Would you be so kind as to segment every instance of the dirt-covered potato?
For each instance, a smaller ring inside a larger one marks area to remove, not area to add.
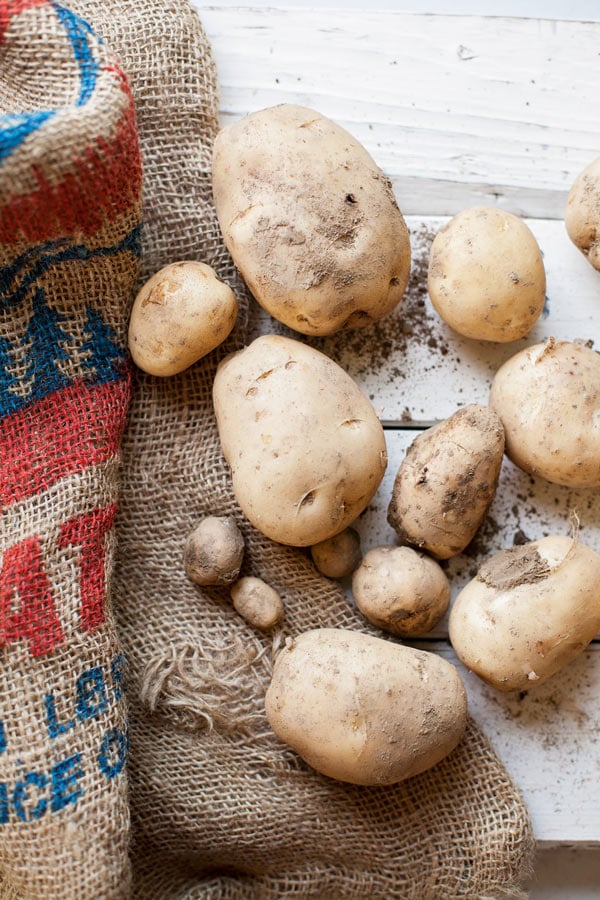
[[[264,309],[291,328],[308,335],[321,335],[368,326],[392,310],[401,300],[407,284],[410,267],[410,243],[406,226],[395,199],[391,184],[364,148],[347,131],[314,110],[287,103],[253,113],[223,129],[215,140],[213,160],[213,191],[218,218],[226,245],[251,292]]]
[[[451,610],[449,625],[450,640],[457,654],[466,666],[494,687],[504,691],[525,690],[536,684],[540,684],[561,670],[585,649],[600,627],[600,555],[571,537],[551,536],[498,552],[481,566],[477,575],[458,595]]]
[[[284,608],[283,603],[277,591],[261,579],[257,577],[247,576],[236,582],[231,588],[230,592],[234,607],[239,614],[251,625],[262,630],[269,630],[280,624],[284,617]]]
[[[218,346],[228,337],[236,321],[238,306],[234,293],[216,274],[210,266],[197,261],[181,261],[166,266],[152,276],[142,287],[136,297],[131,312],[128,337],[128,344],[133,359],[137,366],[152,375],[169,376],[182,372]]]
[[[201,585],[225,585],[234,582],[238,577],[244,554],[244,540],[233,518],[226,516],[210,516],[201,520],[188,536],[184,548],[183,561],[187,576],[195,583]]]
[[[576,178],[569,193],[565,214],[565,226],[570,239],[587,258],[590,263],[595,269],[600,270],[600,156],[587,166]]]
[[[510,342],[526,336],[543,310],[545,300],[546,278],[541,252],[534,236],[525,223],[515,215],[495,208],[475,207],[460,212],[438,232],[432,244],[429,263],[428,288],[432,304],[445,322],[457,332],[469,338],[498,342]]]
[[[361,551],[360,536],[354,528],[349,527],[333,537],[318,543],[311,547],[311,556],[316,567],[321,574],[334,579],[341,579],[351,575],[361,561]]]
[[[309,546],[336,535],[355,520],[372,498],[388,464],[384,433],[373,407],[347,373],[327,356],[298,341],[270,334],[257,338],[247,348],[226,358],[218,367],[213,392],[218,429],[224,455],[231,468],[234,492],[245,515],[258,530],[277,542],[297,546]]]
[[[409,547],[383,546],[370,549],[354,573],[352,580],[352,592],[358,609],[371,623],[384,630],[405,637],[417,637],[428,633],[443,617],[449,605],[451,593],[449,581],[438,563],[424,554]]]
[[[307,632],[295,638],[276,658],[272,680],[266,695],[266,709],[268,720],[276,735],[293,749],[312,767],[323,774],[342,781],[363,785],[385,785],[402,781],[435,765],[456,747],[465,730],[467,706],[464,687],[456,669],[441,657],[359,632],[325,628]]]
[[[544,343],[534,345],[519,352],[502,365],[493,379],[489,403],[501,418],[506,434],[506,452],[510,459],[523,470],[557,484],[575,487],[600,487],[600,355],[585,344],[550,339]]]
[[[388,510],[388,521],[396,531],[402,543],[424,549],[440,560],[449,558],[462,552],[472,539],[481,524],[494,497],[501,468],[504,448],[504,432],[499,416],[488,407],[473,404],[460,409],[446,420],[417,436],[408,449],[396,477]]]

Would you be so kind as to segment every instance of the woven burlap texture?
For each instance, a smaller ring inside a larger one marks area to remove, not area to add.
[[[239,512],[219,444],[210,395],[215,368],[223,354],[243,345],[253,310],[223,244],[211,200],[211,146],[218,127],[217,78],[210,47],[196,14],[184,0],[140,0],[134,3],[75,0],[73,7],[86,16],[118,52],[135,96],[144,171],[143,277],[174,261],[193,257],[209,264],[234,288],[243,306],[238,326],[226,346],[180,376],[162,380],[138,373],[125,442],[114,589],[120,635],[129,666],[128,699],[131,712],[131,791],[135,896],[142,898],[278,898],[286,896],[333,898],[414,898],[418,900],[520,896],[518,884],[530,865],[532,845],[529,821],[520,796],[484,737],[472,723],[459,749],[431,771],[393,788],[369,789],[338,783],[314,773],[274,737],[264,715],[264,694],[272,666],[271,640],[248,627],[234,611],[226,590],[202,590],[186,579],[181,562],[185,537],[205,514],[234,515],[248,543],[243,573],[261,576],[280,592],[286,607],[286,635],[321,626],[366,627],[336,584],[318,576],[306,554],[274,544],[253,530]]]
[[[127,738],[121,676],[121,658],[110,604],[105,606],[110,578],[118,481],[118,449],[131,391],[126,346],[128,312],[138,276],[141,208],[141,170],[132,97],[110,49],[91,33],[87,24],[59,6],[41,1],[0,3],[0,110],[2,114],[0,184],[0,621],[0,896],[52,899],[129,896],[129,808],[125,769]]]

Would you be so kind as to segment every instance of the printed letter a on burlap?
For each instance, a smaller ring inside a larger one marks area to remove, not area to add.
[[[123,660],[116,638],[109,594],[114,536],[120,439],[128,409],[131,379],[125,352],[125,322],[138,271],[141,175],[133,102],[128,83],[107,47],[86,21],[59,3],[41,0],[0,1],[0,853],[0,897],[109,899],[129,895],[127,784],[125,778],[128,737],[122,684]]]

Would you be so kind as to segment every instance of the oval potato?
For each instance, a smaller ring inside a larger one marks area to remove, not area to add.
[[[258,530],[277,542],[297,546],[309,546],[334,536],[355,520],[371,500],[385,472],[387,456],[384,432],[373,408],[349,375],[327,356],[293,339],[265,334],[243,350],[226,358],[218,367],[213,392],[216,417],[223,453],[231,468],[234,491],[243,512]]]
[[[230,334],[236,321],[238,306],[234,293],[216,274],[210,266],[196,261],[180,261],[166,266],[153,275],[141,288],[134,301],[129,324],[128,343],[133,360],[143,371],[156,376],[171,376],[182,372],[221,344]]]
[[[551,536],[498,552],[481,566],[477,575],[457,596],[450,614],[449,631],[451,643],[462,662],[489,684],[502,691],[526,690],[534,684],[541,684],[561,670],[585,649],[600,627],[600,555],[574,539],[563,536]]]
[[[395,200],[391,184],[367,152],[347,131],[312,109],[287,103],[254,113],[224,128],[216,138],[213,157],[213,192],[217,214],[226,245],[251,292],[264,309],[291,328],[308,335],[327,335],[343,329],[365,328],[392,310],[402,299],[410,271],[410,242],[405,222]]]
[[[569,193],[565,214],[565,224],[567,232],[571,240],[585,256],[593,267],[600,271],[600,156],[589,164],[576,178]]]
[[[542,311],[545,302],[546,276],[541,252],[534,236],[526,224],[517,216],[496,208],[474,207],[461,212],[439,231],[432,244],[429,263],[428,288],[432,304],[445,322],[457,332],[469,338],[497,342],[510,342],[525,336],[531,329]]]
[[[499,416],[488,407],[472,404],[459,410],[443,422],[420,434],[409,447],[397,473],[388,510],[388,521],[396,531],[401,541],[426,550],[438,559],[446,559],[458,554],[469,544],[483,520],[495,494],[504,453],[504,432]]]
[[[502,365],[493,379],[489,401],[502,420],[506,436],[506,453],[513,462],[525,471],[557,484],[574,487],[600,487],[600,355],[585,345],[551,338],[547,342],[534,345],[519,352]]]
[[[358,632],[325,628],[307,632],[293,639],[290,647],[282,650],[276,660],[272,680],[266,695],[266,714],[275,734],[316,770],[335,779],[362,785],[384,785],[396,783],[424,771],[439,762],[457,746],[465,730],[467,709],[466,694],[457,669],[438,656]]]

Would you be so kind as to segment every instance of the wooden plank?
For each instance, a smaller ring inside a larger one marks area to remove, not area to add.
[[[196,3],[217,59],[223,125],[254,110],[286,101],[314,107],[339,122],[364,144],[393,182],[404,213],[422,215],[450,215],[471,204],[496,204],[528,217],[562,218],[566,194],[575,175],[597,154],[600,144],[600,107],[596,88],[600,24],[533,19],[432,16],[384,11],[322,9],[223,8]]]

